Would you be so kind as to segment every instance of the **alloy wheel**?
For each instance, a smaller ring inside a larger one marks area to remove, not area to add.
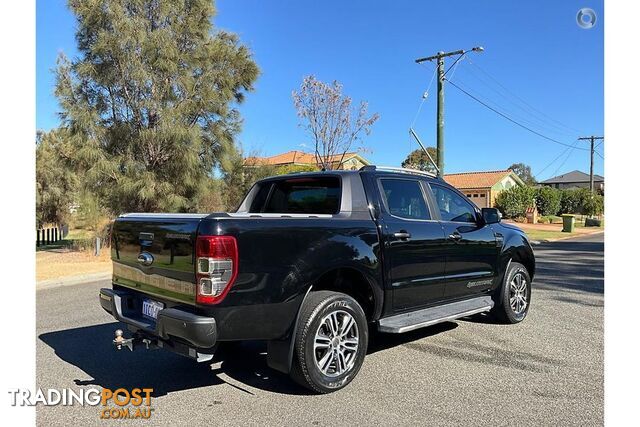
[[[359,344],[359,333],[357,324],[353,316],[344,310],[337,310],[328,314],[322,319],[315,335],[314,344],[314,358],[317,368],[325,375],[331,377],[336,377],[345,373],[352,369],[356,358]]]
[[[528,283],[526,278],[522,272],[516,272],[510,281],[509,296],[509,302],[513,313],[517,316],[524,314],[528,305]]]

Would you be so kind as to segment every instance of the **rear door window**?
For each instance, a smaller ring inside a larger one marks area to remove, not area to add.
[[[251,207],[251,213],[287,213],[310,214],[336,214],[340,212],[341,185],[339,177],[302,177],[263,183]]]
[[[426,220],[430,219],[430,214],[427,207],[421,185],[418,180],[400,179],[380,179],[383,195],[388,212],[397,217],[408,219]]]

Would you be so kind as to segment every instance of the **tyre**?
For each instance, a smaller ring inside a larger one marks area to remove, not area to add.
[[[329,291],[318,291],[310,293],[302,305],[298,323],[296,327],[294,355],[291,377],[299,384],[317,393],[327,393],[339,390],[351,382],[361,368],[367,350],[368,340],[368,325],[363,309],[353,298],[345,294]]]
[[[505,274],[504,282],[499,291],[494,297],[494,307],[492,311],[496,318],[504,322],[513,324],[521,322],[527,315],[530,307],[531,299],[531,279],[527,270],[522,264],[515,262],[511,262]]]

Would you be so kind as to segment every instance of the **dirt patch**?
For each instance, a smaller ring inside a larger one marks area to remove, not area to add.
[[[39,281],[55,279],[83,274],[102,273],[107,273],[112,271],[112,267],[110,258],[110,254],[108,250],[103,250],[100,256],[96,257],[92,252],[82,251],[54,250],[56,251],[41,251],[36,253],[36,280]]]

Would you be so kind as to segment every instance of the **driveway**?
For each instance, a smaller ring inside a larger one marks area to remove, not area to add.
[[[146,424],[238,425],[242,424],[309,425],[383,424],[492,425],[603,425],[603,320],[604,290],[603,235],[595,235],[535,246],[538,262],[531,313],[519,326],[494,324],[484,316],[447,323],[401,335],[380,335],[376,337],[359,375],[345,390],[328,395],[310,395],[283,375],[268,368],[264,354],[265,346],[258,343],[247,343],[226,348],[213,364],[197,364],[185,358],[163,351],[114,351],[111,342],[113,331],[120,326],[98,306],[98,289],[110,283],[100,282],[37,291],[37,385],[42,388],[153,387],[153,414]],[[37,411],[37,425],[106,425],[99,418],[99,407],[39,407]]]

